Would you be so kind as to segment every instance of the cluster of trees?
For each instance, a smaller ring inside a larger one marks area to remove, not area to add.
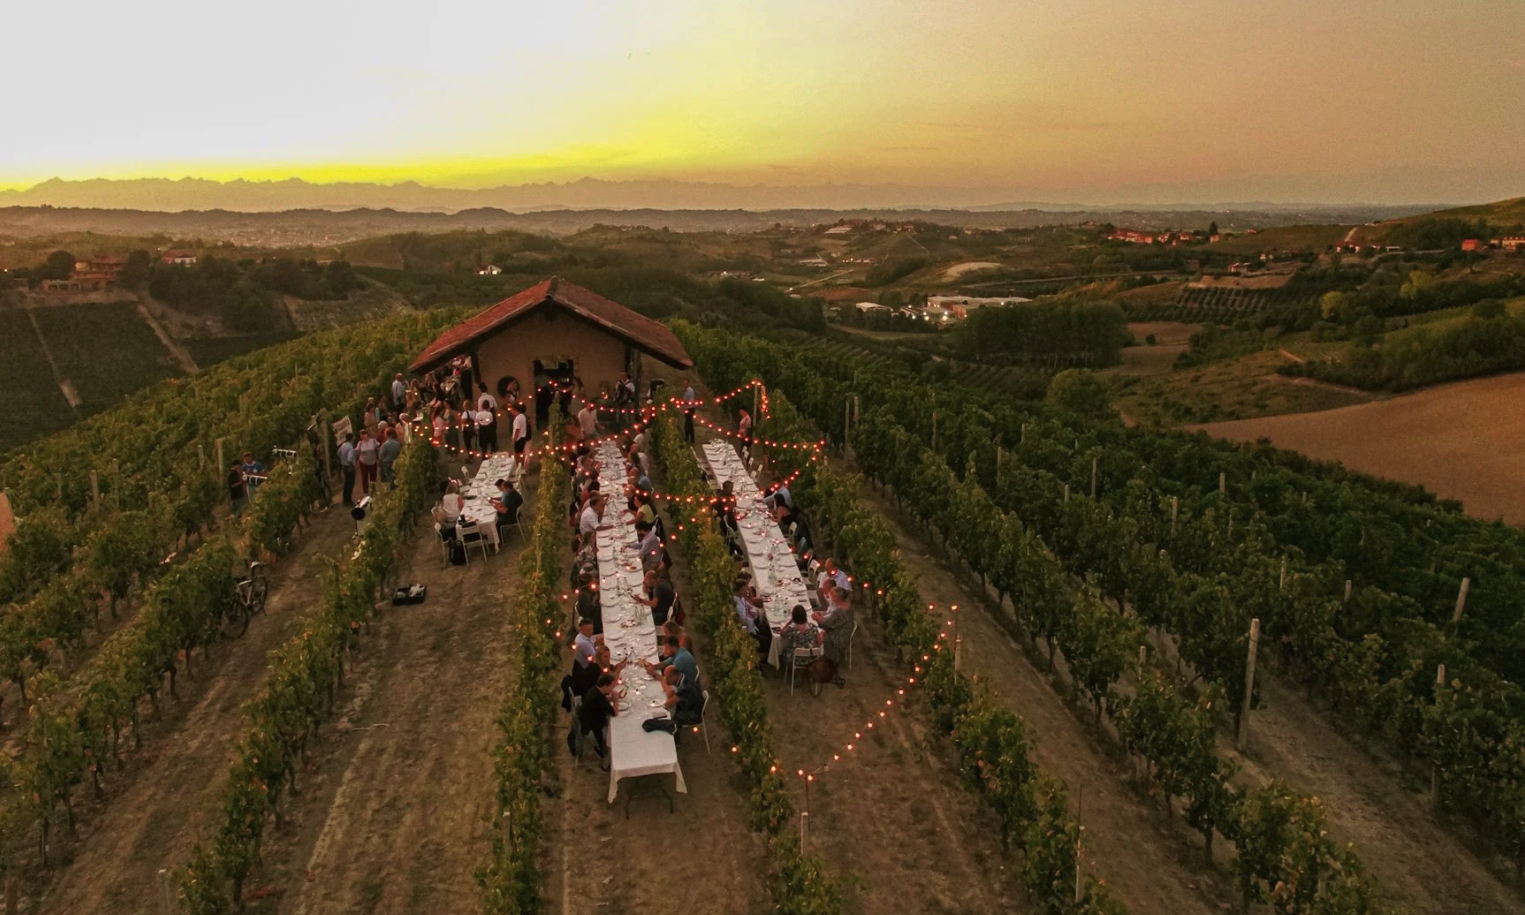
[[[982,308],[972,311],[955,331],[955,345],[960,354],[974,358],[997,355],[1014,357],[1022,361],[1047,361],[1059,365],[1105,366],[1118,363],[1121,350],[1129,339],[1124,312],[1116,303],[1089,301],[1039,301],[1012,305]]]
[[[1399,224],[1390,229],[1386,238],[1388,244],[1419,250],[1428,250],[1459,247],[1462,241],[1469,238],[1490,238],[1494,231],[1485,219],[1479,219],[1475,222],[1453,217],[1427,217],[1416,222]]]
[[[285,326],[286,318],[268,289],[254,283],[235,262],[209,257],[192,267],[151,267],[146,290],[156,299],[188,313],[219,318],[227,330],[240,333],[257,333]]]
[[[1525,369],[1525,317],[1509,317],[1501,300],[1488,300],[1474,307],[1473,314],[1461,323],[1431,332],[1420,328],[1405,333],[1378,346],[1373,346],[1369,325],[1356,327],[1362,333],[1343,361],[1322,361],[1284,366],[1282,374],[1307,376],[1370,390],[1401,391],[1461,379]],[[1376,321],[1368,316],[1362,322]]]
[[[865,284],[874,287],[887,285],[905,277],[927,266],[928,260],[922,257],[891,257],[870,268],[865,277]]]

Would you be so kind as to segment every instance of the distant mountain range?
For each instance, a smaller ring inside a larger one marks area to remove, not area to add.
[[[1012,202],[1011,188],[920,187],[891,184],[826,184],[810,186],[734,185],[719,183],[658,180],[613,181],[585,178],[570,182],[509,185],[479,189],[431,187],[410,181],[392,185],[358,182],[314,183],[295,178],[278,181],[217,181],[193,178],[94,179],[75,181],[54,178],[23,190],[0,191],[0,207],[41,206],[161,211],[214,210],[265,212],[299,209],[339,210],[370,209],[448,213],[489,207],[514,213],[570,209],[755,210],[960,209],[985,212],[1038,210],[1051,212],[1186,211],[1209,212],[1246,211],[1307,214],[1328,222],[1334,214],[1383,212],[1394,215],[1434,210],[1438,205],[1386,206],[1295,204],[1255,202],[1106,206],[1041,202]]]

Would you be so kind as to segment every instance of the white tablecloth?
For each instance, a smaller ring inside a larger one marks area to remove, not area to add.
[[[773,514],[764,503],[761,489],[733,447],[725,441],[713,440],[704,444],[703,453],[718,487],[730,481],[736,497],[736,518],[755,586],[763,601],[769,624],[775,635],[790,619],[792,608],[799,604],[811,608],[808,590],[784,535]],[[780,639],[774,637],[767,662],[778,667]]]
[[[665,694],[661,685],[647,673],[641,663],[658,661],[657,631],[650,608],[633,600],[632,593],[641,590],[643,576],[639,559],[638,541],[633,522],[623,506],[623,489],[627,481],[627,464],[615,443],[607,441],[600,444],[596,452],[600,465],[600,490],[610,497],[603,524],[596,534],[599,568],[599,590],[604,639],[614,663],[630,659],[620,676],[619,690],[624,692],[616,717],[610,722],[609,741],[611,755],[609,803],[616,801],[620,779],[673,772],[678,793],[687,793],[684,778],[678,762],[674,736],[663,731],[644,732],[641,725],[646,719],[669,717],[664,707]]]
[[[496,551],[499,546],[499,538],[496,523],[497,513],[490,501],[500,495],[495,484],[498,479],[513,479],[515,467],[513,455],[499,452],[483,460],[472,480],[461,489],[464,502],[461,516],[465,521],[477,523],[483,535]]]

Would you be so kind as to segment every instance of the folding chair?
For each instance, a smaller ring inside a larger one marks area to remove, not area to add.
[[[816,659],[823,656],[825,650],[821,645],[816,647],[796,649],[792,657],[789,675],[790,688],[791,696],[794,691],[797,672],[808,667]],[[817,694],[814,689],[812,689],[813,694]]]
[[[517,528],[521,536],[521,540],[527,542],[527,536],[524,531],[520,516],[523,506],[521,505],[515,509],[511,522],[498,525],[500,542],[502,538],[502,531],[507,528]]]
[[[474,545],[480,546],[485,562],[488,557],[488,542],[479,525],[474,522],[458,522],[457,534],[467,553],[469,562],[469,548]]]
[[[450,560],[450,549],[454,539],[448,528],[437,522],[433,525],[442,548],[443,560],[443,564],[448,567]]]
[[[702,731],[705,741],[707,754],[711,752],[708,738],[707,717],[707,710],[710,700],[710,694],[708,690],[704,690],[703,693],[704,702],[701,708],[701,725],[692,727],[694,731]]]

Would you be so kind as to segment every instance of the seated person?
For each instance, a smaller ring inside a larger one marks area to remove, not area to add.
[[[810,619],[806,607],[802,605],[796,605],[791,612],[791,620],[780,629],[777,637],[781,639],[780,650],[780,669],[786,669],[792,662],[794,653],[801,649],[813,649],[823,643],[824,634],[816,622]]]
[[[495,523],[500,532],[501,539],[501,528],[517,523],[518,513],[524,501],[511,482],[505,479],[498,479],[495,484],[499,494],[490,501],[496,512]]]
[[[847,575],[837,565],[834,559],[828,557],[823,561],[817,579],[817,590],[822,606],[826,606],[831,590],[838,588],[850,588],[850,581]]]
[[[573,723],[573,731],[568,734],[569,751],[576,757],[579,736],[594,735],[596,755],[603,761],[607,755],[607,746],[605,732],[609,722],[617,714],[611,699],[616,677],[608,673],[601,673],[596,682],[595,687],[586,691],[576,719]],[[607,771],[608,765],[607,760],[602,767]]]
[[[722,486],[714,503],[714,511],[723,533],[730,534],[736,531],[736,519],[735,514],[736,498],[732,481],[727,480]]]
[[[617,676],[629,661],[623,660],[617,665],[612,664],[610,650],[607,645],[599,644],[594,664],[574,664],[570,672],[564,676],[561,682],[563,709],[570,711],[573,697],[580,699],[595,685],[600,675],[605,673]]]
[[[441,485],[441,503],[434,511],[435,520],[444,527],[453,529],[460,517],[465,502],[459,491],[459,483],[452,478]]]
[[[601,634],[603,630],[601,619],[601,606],[599,592],[596,586],[597,573],[596,569],[584,570],[578,575],[576,613],[579,620],[587,619],[593,622],[595,635]]]
[[[660,647],[660,657],[658,663],[643,662],[648,672],[654,676],[669,667],[677,668],[685,677],[697,684],[699,680],[697,661],[687,647],[684,647],[679,638],[672,636],[665,636]]]
[[[656,526],[658,519],[650,495],[638,492],[633,499],[635,517],[638,523],[643,522]]]
[[[734,597],[736,612],[743,629],[756,640],[760,657],[765,659],[769,653],[773,636],[772,630],[763,611],[761,601],[756,598],[755,592],[749,583],[738,583]]]
[[[676,667],[669,667],[664,671],[663,678],[664,691],[666,695],[665,706],[668,710],[672,721],[677,727],[691,727],[701,724],[704,700],[696,679],[689,678]]]
[[[793,510],[792,496],[786,482],[780,482],[776,488],[762,500],[770,507],[775,508],[782,506],[789,508],[792,514]]]
[[[635,528],[640,539],[638,549],[643,572],[660,571],[665,565],[666,556],[663,544],[657,535],[653,525],[643,522],[637,521]]]
[[[643,580],[643,595],[633,595],[633,599],[651,609],[654,623],[658,626],[662,626],[666,623],[676,597],[672,584],[661,578],[654,569],[646,573]]]
[[[838,670],[845,661],[854,627],[850,603],[851,595],[845,588],[837,588],[828,592],[827,610],[813,613],[813,618],[825,632],[825,657],[831,660]],[[846,685],[842,677],[838,676],[833,680],[840,688]]]
[[[577,634],[573,642],[572,648],[576,664],[580,665],[595,664],[597,657],[597,650],[600,640],[596,640],[593,629],[594,625],[594,620],[584,618],[579,620],[577,628]]]

